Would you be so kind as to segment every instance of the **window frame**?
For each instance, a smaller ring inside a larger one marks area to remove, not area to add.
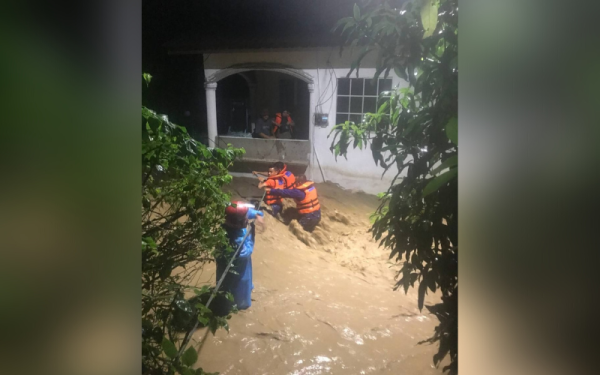
[[[348,89],[348,94],[340,94],[338,89],[336,92],[336,124],[340,123],[337,118],[341,115],[346,117],[345,121],[353,121],[349,119],[353,116],[360,116],[362,122],[366,113],[373,113],[370,111],[365,111],[365,98],[375,98],[375,111],[377,110],[377,106],[380,93],[380,87],[382,83],[388,81],[391,89],[393,85],[393,80],[390,78],[377,78],[376,95],[366,95],[365,92],[367,85],[370,85],[371,78],[353,78],[339,77],[337,86],[339,89],[339,80],[349,80]],[[361,113],[352,111],[352,98],[361,98]],[[362,80],[362,94],[352,94],[353,83],[357,80]],[[347,98],[349,107],[344,110],[340,110],[338,103],[340,97]]]

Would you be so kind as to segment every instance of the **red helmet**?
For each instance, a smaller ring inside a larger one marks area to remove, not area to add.
[[[225,225],[234,228],[240,229],[246,227],[248,221],[247,216],[249,205],[244,202],[240,201],[234,201],[231,203],[236,205],[236,207],[231,205],[227,207],[225,212],[226,214],[225,221]]]

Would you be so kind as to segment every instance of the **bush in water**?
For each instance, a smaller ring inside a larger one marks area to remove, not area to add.
[[[221,226],[230,196],[222,192],[221,187],[232,180],[227,169],[244,150],[230,148],[222,149],[210,149],[191,138],[185,129],[170,122],[166,116],[157,114],[146,107],[142,107],[142,219],[142,360],[143,374],[204,374],[202,369],[192,369],[197,360],[197,354],[194,348],[185,346],[187,336],[181,341],[181,331],[189,331],[197,321],[203,326],[208,326],[213,333],[220,327],[228,329],[227,320],[232,316],[219,310],[219,302],[207,307],[208,294],[213,290],[207,286],[197,289],[189,285],[197,271],[206,263],[213,261],[216,251],[233,252],[225,233]],[[199,298],[188,300],[184,298],[184,293],[192,289]],[[151,76],[144,74],[145,82],[149,83]],[[229,296],[221,295],[219,300]]]
[[[433,358],[436,365],[449,354],[451,363],[443,369],[456,375],[458,358],[457,291],[458,212],[457,197],[458,150],[457,127],[458,93],[458,0],[408,0],[400,9],[392,8],[387,1],[370,3],[362,10],[355,4],[353,16],[340,20],[333,30],[341,28],[349,44],[362,46],[362,50],[347,76],[359,69],[361,60],[370,53],[378,53],[375,80],[383,73],[386,78],[391,70],[408,82],[408,87],[380,93],[377,113],[367,113],[362,123],[347,122],[336,125],[332,131],[335,135],[331,147],[333,154],[346,156],[350,143],[362,150],[370,142],[375,163],[381,165],[385,174],[393,164],[397,166],[397,173],[388,191],[379,195],[382,202],[373,217],[374,223],[371,230],[375,238],[391,250],[390,258],[404,260],[395,289],[401,286],[406,290],[418,283],[418,306],[422,309],[426,292],[441,289],[442,303],[426,308],[440,320],[432,338],[423,342],[439,342],[439,351]]]

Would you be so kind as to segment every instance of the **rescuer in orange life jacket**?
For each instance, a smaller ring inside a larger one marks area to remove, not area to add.
[[[301,175],[296,178],[296,183],[294,187],[289,189],[266,188],[267,194],[277,197],[291,198],[295,200],[297,210],[300,215],[299,222],[306,231],[312,232],[312,231],[320,221],[321,217],[321,212],[316,189],[313,181],[307,181],[305,175]]]
[[[281,162],[277,162],[270,166],[268,172],[259,172],[253,171],[253,175],[264,175],[268,176],[267,179],[259,177],[259,181],[258,188],[262,188],[266,187],[272,189],[289,189],[293,187],[296,181],[295,177],[291,172],[287,171],[287,166]],[[271,207],[271,214],[275,217],[282,211],[282,197],[272,195],[267,192],[265,196],[265,203]]]
[[[273,127],[273,135],[280,139],[292,139],[293,137],[295,123],[291,118],[290,114],[286,109],[281,113],[276,113],[275,117],[272,121]]]

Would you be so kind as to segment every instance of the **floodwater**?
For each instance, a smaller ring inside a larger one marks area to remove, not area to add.
[[[438,345],[418,344],[432,335],[437,319],[425,310],[418,311],[416,291],[410,289],[407,296],[402,290],[392,291],[394,270],[399,268],[386,263],[388,253],[377,245],[366,232],[369,226],[368,215],[376,206],[376,199],[365,195],[348,193],[330,185],[317,186],[322,204],[326,207],[324,217],[324,229],[320,228],[319,242],[309,246],[302,242],[282,223],[267,215],[266,233],[258,234],[254,252],[252,256],[254,288],[252,307],[235,315],[230,321],[230,332],[219,330],[214,336],[205,329],[198,330],[193,337],[193,344],[199,352],[198,366],[209,372],[219,371],[222,375],[246,374],[441,374],[443,370],[434,367],[431,361]],[[214,268],[207,267],[197,279],[197,284],[214,283]],[[328,213],[344,215],[351,220],[350,224],[328,219]],[[426,296],[426,304],[437,302],[439,296]]]

